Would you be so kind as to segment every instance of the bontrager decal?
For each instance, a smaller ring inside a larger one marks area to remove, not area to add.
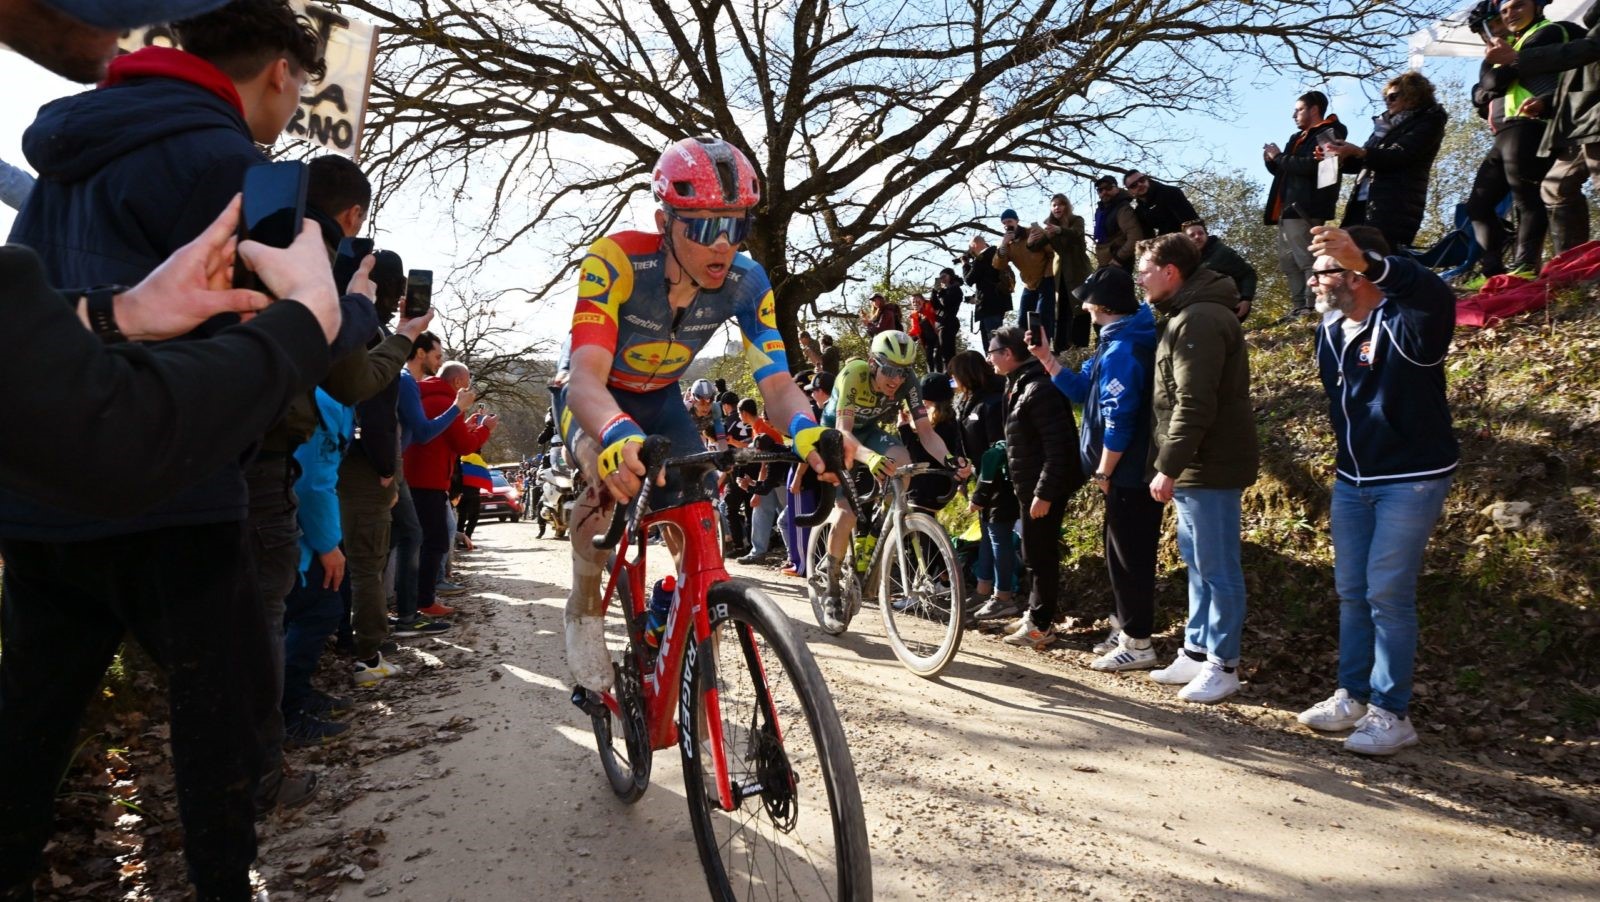
[[[686,758],[695,758],[695,743],[691,709],[691,702],[697,667],[697,643],[690,641],[686,645],[684,662],[681,679],[679,705],[679,735],[682,752]]]

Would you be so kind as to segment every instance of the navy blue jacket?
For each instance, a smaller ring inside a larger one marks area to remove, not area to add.
[[[1084,425],[1079,434],[1080,463],[1086,476],[1098,472],[1103,446],[1123,453],[1110,477],[1113,484],[1128,487],[1144,486],[1151,427],[1151,411],[1157,331],[1153,312],[1149,306],[1141,303],[1134,314],[1105,326],[1101,331],[1095,355],[1077,373],[1064,367],[1052,379],[1055,386],[1073,402],[1083,407]]]
[[[174,78],[154,77],[135,79],[60,99],[44,106],[23,137],[24,152],[40,178],[13,227],[10,241],[36,250],[54,286],[133,285],[208,226],[241,188],[244,169],[266,158],[253,142],[240,110],[209,89]],[[111,521],[96,517],[92,510],[63,511],[31,504],[10,493],[0,491],[0,535],[22,539],[79,540],[137,533],[167,526],[244,521],[248,500],[241,467],[231,462],[138,518]],[[237,319],[220,316],[195,333],[208,336]]]
[[[1359,486],[1443,478],[1454,472],[1460,459],[1446,396],[1444,362],[1455,329],[1456,296],[1438,276],[1407,257],[1389,256],[1386,271],[1376,282],[1385,299],[1368,317],[1361,330],[1346,343],[1341,325],[1346,319],[1336,312],[1327,315],[1315,334],[1320,375],[1330,401],[1329,411],[1337,441],[1337,479]]]

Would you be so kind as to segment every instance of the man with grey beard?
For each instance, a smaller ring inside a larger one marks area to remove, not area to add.
[[[1445,361],[1455,322],[1455,296],[1438,276],[1406,256],[1394,256],[1378,229],[1313,227],[1310,249],[1314,259],[1308,286],[1323,320],[1317,331],[1316,352],[1337,444],[1336,479],[1332,494],[1331,519],[1336,589],[1341,601],[1338,675],[1335,694],[1298,715],[1300,722],[1322,731],[1355,730],[1344,742],[1346,750],[1369,755],[1390,755],[1419,741],[1408,716],[1417,635],[1416,584],[1429,536],[1442,510],[1459,458],[1445,390]]]

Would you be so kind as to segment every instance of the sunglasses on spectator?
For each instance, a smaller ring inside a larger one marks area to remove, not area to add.
[[[1334,268],[1322,269],[1315,269],[1311,270],[1311,277],[1314,278],[1324,276],[1329,276],[1354,271],[1347,268],[1339,267]]]
[[[725,234],[730,244],[739,245],[747,238],[752,228],[752,218],[749,214],[712,216],[704,218],[686,218],[669,213],[671,220],[685,224],[685,237],[692,243],[703,246],[710,246],[716,243],[719,237]]]
[[[1385,102],[1392,103],[1400,99],[1401,95],[1397,92],[1391,92],[1384,95]]]

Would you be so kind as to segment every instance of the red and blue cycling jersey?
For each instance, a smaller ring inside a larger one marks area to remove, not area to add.
[[[768,277],[761,266],[742,254],[736,255],[721,290],[699,292],[689,306],[674,312],[669,303],[665,269],[667,253],[661,233],[626,231],[601,238],[590,247],[581,265],[578,297],[571,324],[571,347],[601,346],[613,355],[612,367],[607,380],[607,387],[640,394],[675,385],[693,359],[726,320],[736,319],[742,334],[744,348],[757,384],[769,375],[788,372],[785,349],[775,321],[775,304]]]

